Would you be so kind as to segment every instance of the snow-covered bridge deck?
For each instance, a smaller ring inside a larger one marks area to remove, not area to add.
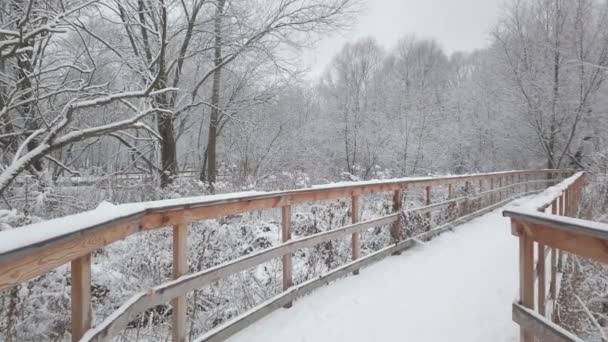
[[[362,270],[359,276],[352,276],[338,281],[298,300],[292,308],[278,310],[234,336],[228,341],[263,341],[267,342],[302,341],[484,341],[515,341],[519,335],[518,325],[512,321],[510,304],[516,296],[518,287],[517,242],[511,235],[510,220],[502,216],[502,208],[460,226],[453,232],[448,232],[425,244],[411,249],[398,256],[393,256]],[[530,199],[521,199],[510,205],[515,205]]]

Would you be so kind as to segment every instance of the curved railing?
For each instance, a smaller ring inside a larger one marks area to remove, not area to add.
[[[451,228],[453,223],[435,228],[418,236],[404,240],[400,235],[402,190],[421,187],[426,190],[425,207],[405,210],[414,213],[429,213],[460,203],[469,203],[477,199],[486,202],[486,209],[494,208],[508,200],[507,193],[527,193],[531,186],[554,181],[558,177],[572,174],[571,170],[527,170],[458,176],[410,178],[378,181],[354,182],[298,190],[271,192],[253,192],[197,197],[141,203],[133,203],[107,207],[43,222],[0,233],[0,290],[31,279],[69,262],[72,269],[72,340],[107,340],[120,333],[136,315],[159,304],[172,302],[172,335],[174,342],[185,339],[186,304],[184,295],[214,281],[274,258],[282,258],[283,272],[283,293],[227,324],[208,332],[200,340],[222,339],[278,307],[289,305],[294,298],[332,280],[347,274],[383,257],[410,247],[420,240],[428,239]],[[173,226],[173,254],[174,280],[135,295],[96,327],[91,329],[91,253],[129,235],[168,226]],[[196,273],[188,274],[186,240],[188,223],[269,208],[282,208],[281,244]],[[352,237],[352,262],[321,277],[294,286],[291,274],[291,253],[299,249],[348,235]],[[340,198],[352,198],[352,224],[332,230],[292,240],[290,230],[291,205]],[[359,223],[360,197],[365,194],[393,192],[393,214]],[[394,244],[364,257],[360,256],[360,232],[368,228],[389,225]],[[448,199],[433,203],[430,187],[447,186]],[[451,187],[456,184],[463,184],[466,196],[453,199]],[[476,212],[462,217],[461,222],[480,213]],[[473,187],[480,187],[474,193]]]

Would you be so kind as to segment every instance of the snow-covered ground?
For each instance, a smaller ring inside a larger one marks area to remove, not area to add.
[[[363,342],[378,341],[467,341],[517,341],[519,329],[511,318],[511,305],[518,290],[518,271],[517,240],[511,235],[509,219],[501,216],[503,208],[494,211],[457,228],[456,233],[446,233],[423,246],[419,246],[400,255],[391,257],[362,270],[360,276],[352,276],[338,281],[298,300],[291,309],[280,309],[231,338],[230,341],[298,342],[337,341]],[[523,204],[530,199],[523,199],[513,205]]]

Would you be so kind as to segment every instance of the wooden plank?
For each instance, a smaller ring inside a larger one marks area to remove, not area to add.
[[[499,181],[498,187],[502,189],[503,187],[503,177],[498,177]],[[500,201],[502,201],[503,197],[503,193],[504,194],[502,190],[501,191],[500,190],[498,194],[499,200]]]
[[[293,285],[292,264],[292,253],[287,253],[282,256],[282,279],[283,291],[287,290]],[[285,206],[281,208],[281,240],[283,243],[287,242],[291,240],[291,206]],[[290,302],[285,304],[284,308],[290,308],[293,304]]]
[[[91,254],[87,254],[76,259],[71,262],[71,292],[72,328],[71,332],[72,336],[72,341],[78,341],[91,326],[92,321],[91,300]]]
[[[557,298],[557,248],[551,248],[551,264],[550,287],[550,297],[554,303]],[[554,200],[550,210],[554,216],[557,212],[557,200]]]
[[[525,234],[519,235],[519,261],[520,295],[520,304],[530,309],[534,310],[534,254],[533,256],[534,249],[533,240]],[[530,331],[522,327],[520,330],[520,342],[533,342],[533,335]],[[515,228],[516,229],[520,229],[521,224],[513,219],[511,221]]]
[[[546,285],[546,272],[545,268],[546,262],[545,253],[546,249],[543,244],[537,244],[537,273],[538,277],[537,282],[537,297],[538,305],[537,303],[538,310],[540,315],[545,316]]]
[[[503,211],[503,215],[509,217],[514,218],[523,223],[526,223],[526,227],[533,224],[540,226],[547,226],[556,231],[563,231],[572,233],[574,235],[579,235],[585,237],[589,237],[596,238],[600,240],[608,240],[608,224],[606,223],[592,221],[576,218],[571,218],[553,215],[545,213],[533,211],[526,209],[512,207]]]
[[[428,185],[425,189],[425,205],[427,206],[431,205],[431,200],[432,202],[431,195],[431,187],[429,186]],[[429,222],[429,226],[431,226],[431,212],[427,212],[426,215],[426,217]]]
[[[173,279],[176,279],[188,273],[188,262],[187,258],[188,250],[187,240],[188,232],[188,225],[178,225],[173,227]],[[182,294],[181,296],[175,298],[171,301],[172,311],[171,321],[172,341],[177,342],[185,342],[187,337],[187,309],[186,294]]]
[[[394,244],[395,243],[401,240],[401,227],[400,214],[398,214],[398,219],[393,224],[391,230],[391,236]],[[392,201],[393,207],[392,206],[393,213],[400,213],[401,210],[402,206],[402,201],[401,192],[402,191],[398,190],[393,192],[393,197]]]
[[[352,233],[351,242],[352,260],[357,260],[360,256],[360,250],[361,246],[360,233],[359,231]],[[352,196],[351,201],[351,223],[355,224],[359,222],[360,212],[360,199],[358,195]],[[356,275],[360,273],[358,269],[352,273]]]
[[[539,315],[533,311],[517,303],[513,303],[512,308],[512,315],[513,321],[517,323],[524,330],[531,331],[538,337],[540,341],[563,342],[581,342],[585,341],[573,334],[547,319]]]
[[[563,251],[575,254],[601,262],[608,263],[608,240],[569,231],[556,229],[552,226],[546,226],[538,224],[526,223],[525,226],[526,234],[536,241]]]
[[[27,255],[20,252],[0,258],[0,290],[7,288],[48,272],[60,266],[78,258],[86,255],[115,241],[121,240],[140,230],[136,223],[122,223],[112,227],[103,227],[99,230],[87,231],[69,236],[52,242],[47,245],[31,248],[31,254]]]

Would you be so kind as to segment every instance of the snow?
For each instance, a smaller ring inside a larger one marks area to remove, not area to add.
[[[574,182],[584,174],[583,172],[578,172],[573,175],[563,180],[559,183],[546,189],[535,197],[534,199],[526,203],[526,207],[538,210],[542,210],[547,206],[563,192],[569,188]]]
[[[518,291],[518,251],[517,240],[510,235],[510,219],[501,216],[501,208],[461,226],[453,233],[446,233],[424,245],[416,247],[398,256],[393,256],[362,270],[360,276],[352,276],[338,281],[296,301],[292,308],[278,310],[229,339],[233,342],[246,341],[282,342],[287,341],[362,341],[467,341],[518,341],[519,328],[511,319],[511,304]],[[525,205],[529,198],[517,200],[516,205]]]
[[[103,201],[96,209],[77,214],[54,219],[0,232],[0,255],[15,251],[28,246],[32,246],[51,241],[76,232],[93,228],[108,222],[143,214],[149,211],[179,207],[199,206],[218,201],[231,200],[260,195],[266,193],[255,191],[245,191],[247,192],[232,193],[182,198],[147,202],[131,203],[116,205]]]
[[[116,205],[109,203],[101,203],[96,209],[78,214],[46,221],[10,230],[0,231],[0,255],[15,251],[28,246],[37,245],[57,239],[76,232],[93,228],[112,221],[137,215],[141,215],[148,211],[194,206],[202,206],[214,201],[233,200],[262,195],[277,196],[306,191],[310,191],[310,188],[290,191],[266,192],[252,191],[193,197]],[[430,177],[415,177],[394,179],[351,182],[331,183],[312,187],[318,189],[338,188],[343,187],[393,183],[407,181],[422,181],[438,178],[435,176]],[[447,179],[467,176],[484,175],[482,174],[468,174],[466,175],[452,175],[441,178]],[[493,173],[497,175],[516,171],[504,171]]]
[[[462,174],[458,174],[454,175],[450,174],[446,175],[438,175],[419,177],[409,177],[386,179],[382,179],[359,181],[348,181],[334,182],[325,184],[313,185],[312,188],[317,189],[328,189],[344,187],[369,185],[393,183],[408,182],[418,182],[432,180],[443,179],[448,180],[452,178],[456,179],[464,177],[486,176],[489,175],[488,173],[466,173]],[[510,170],[506,171],[494,172],[490,174],[499,176],[503,174],[508,174],[516,172],[526,172],[521,170]]]

